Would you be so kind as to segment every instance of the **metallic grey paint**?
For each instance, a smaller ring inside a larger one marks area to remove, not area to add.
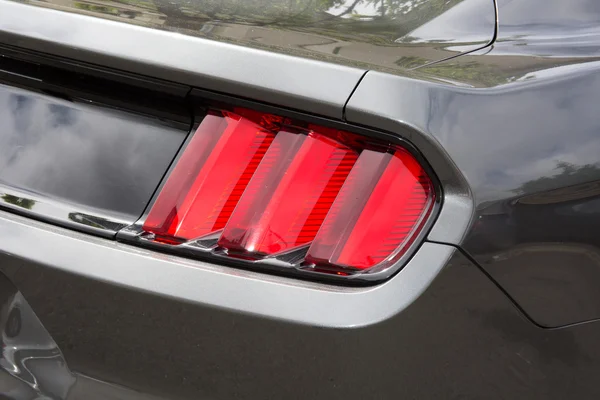
[[[596,378],[600,371],[599,324],[586,324],[566,329],[550,330],[539,328],[523,317],[485,275],[457,251],[453,258],[425,293],[403,312],[379,324],[353,329],[329,329],[283,322],[161,297],[50,268],[31,261],[0,255],[2,268],[21,290],[64,353],[70,368],[140,391],[171,399],[341,399],[396,398],[537,399],[596,398],[600,393]],[[274,306],[286,298],[274,299],[256,294]],[[225,292],[222,296],[236,296],[235,292]]]
[[[71,372],[60,349],[43,326],[23,296],[4,274],[0,273],[0,341],[2,348],[0,355],[0,392],[4,399],[16,400],[37,399],[70,400],[84,399],[93,400],[120,399],[124,400],[159,399],[145,394],[141,394],[131,390],[102,382]]]
[[[459,244],[498,281],[538,324],[553,327],[600,318],[600,298],[595,284],[600,268],[600,245],[595,234],[598,228],[597,183],[600,179],[597,134],[600,130],[600,117],[596,111],[600,89],[597,34],[600,11],[597,2],[582,0],[567,3],[558,1],[545,2],[536,13],[532,12],[537,2],[533,1],[499,2],[500,27],[498,41],[487,51],[422,68],[417,71],[444,83],[436,84],[371,72],[366,75],[348,103],[345,113],[348,121],[397,132],[403,124],[414,126],[435,138],[466,179],[475,203],[474,222],[464,238],[430,234],[429,240]],[[556,40],[548,40],[548,32],[554,32]]]
[[[298,323],[334,328],[355,327],[370,325],[392,317],[410,305],[429,285],[454,252],[454,247],[430,243],[423,244],[417,253],[400,272],[384,284],[372,287],[354,288],[299,281],[291,278],[275,277],[162,254],[57,228],[6,213],[0,211],[0,240],[2,244],[2,251],[24,259],[95,279],[189,302]]]
[[[96,64],[175,82],[236,95],[329,117],[341,118],[345,102],[363,74],[364,70],[292,57],[169,32],[156,30],[47,9],[0,0],[0,43]]]
[[[493,0],[417,0],[411,1],[385,0],[196,0],[192,1],[178,0],[99,0],[52,0],[48,1],[27,0],[23,3],[87,15],[229,43],[281,53],[337,63],[364,69],[399,72],[482,48],[493,41],[496,29],[496,12]]]
[[[499,2],[500,26],[498,42],[484,54],[463,57],[421,69],[422,73],[446,79],[451,78],[481,89],[433,89],[427,95],[440,111],[424,120],[467,178],[476,200],[475,222],[463,246],[507,291],[537,323],[546,326],[561,326],[600,318],[600,299],[596,284],[600,267],[600,243],[597,238],[599,209],[597,188],[600,179],[598,94],[600,90],[600,4],[594,0],[558,1],[503,1]]]
[[[594,277],[599,267],[595,200],[598,195],[594,190],[581,190],[582,185],[599,181],[600,174],[597,164],[597,134],[600,130],[600,119],[595,110],[596,97],[600,90],[600,69],[593,62],[556,79],[533,79],[487,90],[459,88],[425,83],[369,72],[349,102],[346,111],[347,121],[395,131],[398,121],[416,126],[436,138],[465,177],[475,199],[475,222],[465,239],[465,249],[492,273],[538,323],[549,326],[558,326],[598,318],[596,287],[585,283]],[[430,240],[460,244],[460,238],[442,235],[431,236]],[[555,270],[554,279],[549,276],[549,270]],[[381,90],[386,87],[393,89],[386,93]],[[563,188],[560,193],[552,193],[557,188]],[[454,219],[460,214],[452,211]]]

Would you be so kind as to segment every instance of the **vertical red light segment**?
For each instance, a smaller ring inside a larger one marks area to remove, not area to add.
[[[167,181],[150,212],[142,229],[156,234],[160,241],[160,236],[182,240],[195,239],[219,230],[224,227],[252,176],[275,136],[274,133],[249,120],[228,112],[221,113],[211,112],[204,118]]]
[[[333,140],[315,133],[304,134],[281,131],[276,137],[226,226],[218,244],[223,247],[235,251],[269,255],[282,252],[307,243],[313,240],[336,196],[357,159],[356,152]]]
[[[431,183],[425,172],[414,158],[407,151],[397,150],[394,155],[366,150],[361,153],[354,169],[349,176],[321,229],[312,244],[306,257],[307,262],[319,265],[334,265],[359,269],[367,269],[386,261],[392,262],[400,256],[414,239],[414,233],[419,230],[421,222],[431,209],[434,195]]]

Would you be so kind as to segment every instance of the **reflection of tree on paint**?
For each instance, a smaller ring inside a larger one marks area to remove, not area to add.
[[[185,3],[171,0],[152,0],[158,11],[169,17],[193,18],[199,20],[217,20],[223,22],[261,24],[267,25],[300,26],[306,23],[314,24],[345,23],[379,20],[386,20],[393,21],[396,28],[401,24],[410,23],[413,27],[418,26],[436,17],[462,1],[463,0],[200,0]],[[136,0],[119,0],[131,4]],[[148,4],[145,0],[139,4]],[[337,25],[331,28],[340,29]],[[389,34],[396,35],[392,30]]]
[[[258,26],[273,26],[323,34],[333,37],[360,39],[367,42],[394,41],[450,9],[464,0],[197,0],[193,1],[173,0],[114,0],[104,5],[100,2],[89,3],[84,0],[74,2],[76,8],[90,12],[122,16],[129,18],[137,18],[149,13],[162,15],[161,19],[166,26],[188,29],[206,33],[206,29],[203,25],[211,22]]]
[[[453,81],[467,83],[477,87],[492,87],[509,83],[526,73],[527,66],[521,70],[517,67],[510,69],[510,77],[500,66],[489,64],[485,64],[475,61],[470,60],[468,61],[464,60],[462,61],[450,62],[431,65],[421,70],[421,73],[428,75],[435,79],[448,79]],[[413,68],[427,62],[425,58],[405,56],[396,61],[397,65],[403,68]]]
[[[31,210],[35,204],[35,200],[27,199],[12,195],[8,194],[3,194],[5,195],[0,196],[3,200],[6,203],[11,204],[24,209]]]
[[[554,169],[561,171],[557,174],[552,176],[540,178],[526,182],[515,191],[518,193],[534,193],[546,191],[550,188],[560,188],[572,186],[578,182],[590,182],[600,180],[600,169],[597,164],[589,164],[578,166],[571,163],[560,161]]]

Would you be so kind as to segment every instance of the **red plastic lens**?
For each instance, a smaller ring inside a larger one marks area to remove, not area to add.
[[[168,177],[142,226],[145,240],[174,245],[202,239],[202,251],[223,257],[233,257],[294,266],[298,269],[335,273],[342,276],[384,270],[400,259],[421,231],[433,208],[434,192],[431,180],[416,159],[406,150],[330,128],[298,124],[278,116],[237,108],[234,113],[227,111],[212,111],[204,118]]]
[[[186,150],[163,188],[144,225],[143,229],[161,236],[169,236],[180,239],[195,239],[219,230],[223,229],[237,203],[275,135],[249,120],[231,113],[218,114],[210,113],[205,118],[195,133]]]
[[[227,225],[218,244],[230,250],[270,255],[286,251],[312,241],[344,181],[357,158],[357,153],[329,138],[313,133],[308,135],[281,131],[277,136]]]
[[[323,227],[313,242],[306,257],[307,262],[319,265],[333,265],[361,269],[370,268],[386,260],[392,262],[401,255],[420,226],[421,222],[431,209],[433,202],[433,193],[430,180],[415,159],[407,151],[397,150],[395,155],[364,150],[347,180],[323,225]]]

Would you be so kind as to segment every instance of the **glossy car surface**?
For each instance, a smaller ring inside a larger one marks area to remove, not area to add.
[[[600,90],[600,3],[593,0],[339,1],[58,1],[16,3],[0,2],[0,317],[3,348],[0,363],[0,394],[9,399],[55,398],[60,399],[296,399],[439,398],[598,398],[600,311],[600,243],[596,232],[600,223],[600,114],[597,106]],[[406,141],[417,150],[440,185],[439,213],[409,259],[386,281],[353,286],[270,272],[251,266],[228,264],[133,245],[122,229],[141,218],[189,134],[202,119],[204,107],[215,102],[258,109],[381,138]]]

